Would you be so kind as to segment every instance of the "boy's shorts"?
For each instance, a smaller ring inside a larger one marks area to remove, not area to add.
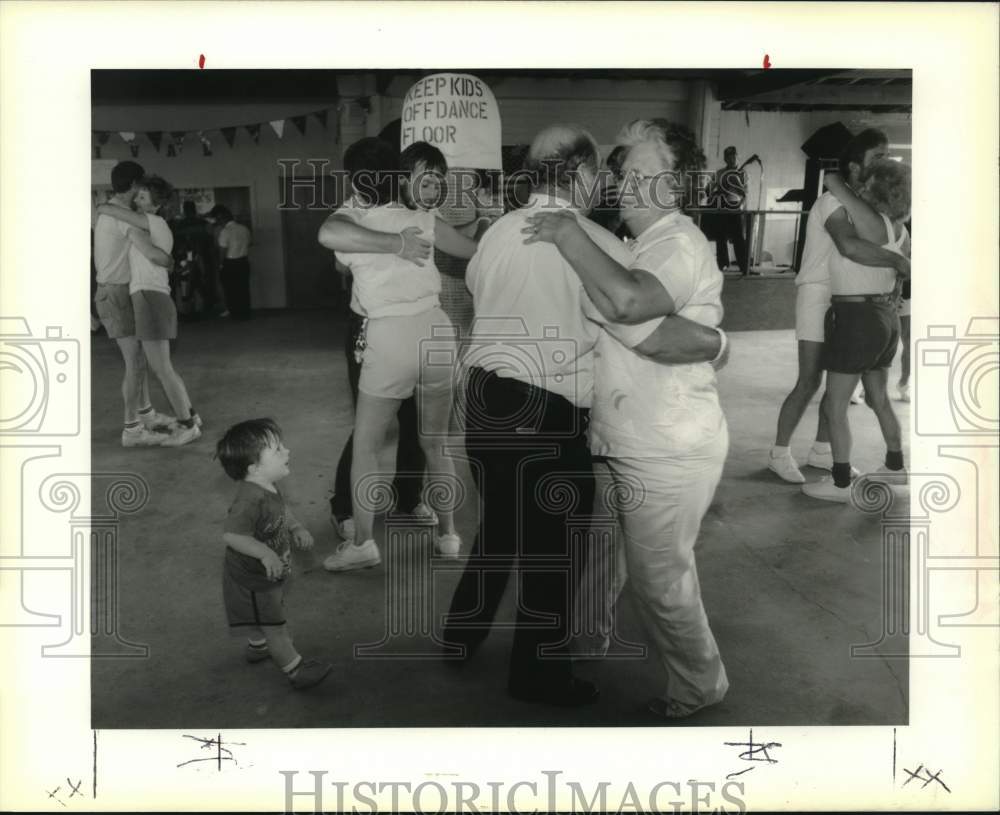
[[[895,303],[890,296],[878,301],[844,302],[833,301],[827,313],[825,323],[825,343],[823,351],[824,369],[832,372],[850,374],[861,374],[868,371],[890,367],[896,353],[899,342],[899,320]]]
[[[830,289],[827,283],[804,283],[797,286],[795,313],[796,321],[796,340],[823,343],[825,338],[824,331],[824,322],[827,311],[830,305]]]
[[[159,291],[139,290],[131,295],[135,325],[135,335],[140,340],[150,341],[175,339],[177,335],[177,314],[175,305],[169,295]]]
[[[438,306],[418,315],[369,318],[365,335],[365,347],[358,389],[367,395],[401,400],[413,395],[416,389],[434,392],[450,387],[455,375],[458,350],[455,330],[449,318]]]
[[[223,571],[223,595],[226,612],[230,628],[235,629],[249,627],[270,627],[285,625],[283,599],[283,583],[277,583],[273,588],[261,591],[254,591],[246,588],[234,580],[227,570]]]
[[[127,338],[135,335],[135,324],[133,306],[129,293],[129,284],[99,284],[95,293],[94,301],[98,316],[107,333],[109,338]]]

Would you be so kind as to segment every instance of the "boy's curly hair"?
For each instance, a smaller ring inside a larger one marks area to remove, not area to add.
[[[893,221],[905,221],[909,216],[911,208],[911,168],[906,164],[889,159],[884,159],[875,162],[868,168],[863,189],[863,197],[878,211],[885,214]]]
[[[230,427],[217,443],[215,456],[221,463],[227,475],[238,481],[244,480],[250,466],[257,463],[263,450],[274,441],[281,441],[282,431],[275,421],[269,418],[260,418],[242,422]]]

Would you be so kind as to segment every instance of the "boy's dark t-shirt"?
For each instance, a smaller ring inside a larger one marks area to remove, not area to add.
[[[281,580],[275,581],[269,580],[265,568],[259,559],[238,552],[227,545],[225,555],[225,568],[237,583],[252,591],[263,591],[275,588],[291,571],[291,537],[286,518],[284,501],[280,492],[271,492],[252,482],[242,480],[239,484],[236,496],[229,510],[224,528],[226,532],[249,536],[266,545],[279,556],[285,565]]]

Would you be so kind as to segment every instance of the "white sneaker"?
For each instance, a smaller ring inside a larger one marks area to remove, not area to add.
[[[824,478],[819,481],[807,483],[802,486],[802,492],[808,496],[814,498],[832,502],[847,503],[850,501],[851,490],[850,486],[844,487],[837,487],[832,478]]]
[[[793,457],[790,452],[779,456],[769,455],[768,469],[779,475],[783,480],[787,482],[800,484],[805,483],[805,479]]]
[[[134,430],[123,429],[121,436],[121,443],[123,447],[155,447],[162,446],[163,442],[169,438],[169,434],[155,431],[149,429],[144,426],[140,426]]]
[[[191,414],[191,418],[194,420],[194,424],[200,429],[203,425],[202,419],[198,413],[196,412]]]
[[[196,424],[192,424],[189,428],[181,425],[162,442],[161,446],[173,447],[185,445],[200,438],[202,434],[199,428]]]
[[[439,519],[436,513],[427,505],[423,501],[413,509],[412,514],[413,518],[420,524],[435,525],[439,524]]]
[[[160,432],[170,432],[177,426],[177,420],[175,417],[160,413],[155,409],[145,414],[139,413],[139,419],[145,428]]]
[[[459,555],[461,544],[461,538],[456,534],[439,535],[435,542],[435,551],[442,557],[450,559],[456,559]]]
[[[369,539],[359,546],[350,541],[345,541],[338,546],[337,550],[323,561],[324,569],[334,572],[341,572],[373,567],[381,564],[381,558],[379,550],[373,539]]]
[[[811,448],[807,458],[807,466],[832,472],[833,463],[832,452],[822,453],[817,452]],[[852,464],[851,471],[851,479],[859,477],[860,473]]]
[[[898,387],[897,400],[901,402],[907,403],[911,402],[909,385],[901,385]]]
[[[850,398],[850,404],[860,404],[864,403],[865,399],[863,386],[859,383],[855,390],[852,394]]]
[[[356,535],[356,530],[354,521],[352,517],[339,520],[332,516],[331,521],[343,541],[347,541],[354,542]]]

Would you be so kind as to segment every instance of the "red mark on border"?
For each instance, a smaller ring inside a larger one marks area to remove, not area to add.
[[[772,66],[768,54],[765,54],[763,61],[763,69],[770,69]]]
[[[198,65],[199,69],[203,69],[205,65],[205,58],[204,54],[200,54],[198,61]],[[766,63],[766,56],[765,61]]]

